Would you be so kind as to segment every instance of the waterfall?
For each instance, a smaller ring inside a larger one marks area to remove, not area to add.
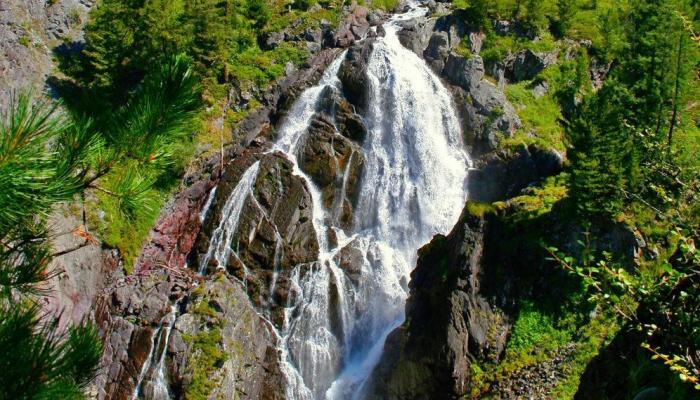
[[[326,90],[343,91],[337,75],[345,56],[345,52],[330,64],[318,85],[304,91],[295,102],[278,130],[278,139],[268,154],[284,154],[293,165],[293,173],[304,181],[312,199],[313,223],[319,246],[319,256],[316,262],[295,267],[289,275],[291,297],[285,306],[283,327],[270,325],[276,336],[282,372],[286,380],[286,399],[300,400],[361,398],[364,384],[380,358],[386,336],[403,322],[410,273],[415,264],[417,250],[437,233],[447,233],[456,222],[467,195],[466,182],[469,159],[463,147],[461,128],[449,93],[423,60],[400,44],[397,34],[399,21],[423,16],[426,10],[411,2],[408,12],[393,16],[384,26],[386,36],[376,39],[367,67],[369,102],[363,117],[368,133],[362,146],[364,168],[360,179],[352,232],[333,226],[346,195],[348,177],[355,152],[350,155],[342,176],[337,178],[340,192],[330,210],[324,208],[320,189],[299,166],[297,157],[310,123],[320,107],[321,94]],[[243,207],[249,197],[264,212],[252,192],[259,168],[259,160],[246,170],[224,204],[219,223],[212,233],[209,247],[200,264],[202,274],[213,258],[221,268],[236,253],[234,239]],[[341,250],[348,248],[360,255],[359,276],[351,280],[340,265]],[[270,292],[274,291],[283,253],[283,239],[278,232],[276,237],[273,273]],[[336,239],[329,241],[330,232]]]
[[[297,148],[316,110],[321,92],[327,87],[340,91],[340,83],[336,76],[344,55],[340,56],[327,70],[319,85],[305,91],[293,106],[288,118],[281,126],[279,138],[274,150],[281,151],[292,161],[295,173],[305,181],[313,199],[313,217],[320,248],[319,260],[303,276],[297,269],[292,277],[292,285],[298,294],[293,303],[287,306],[284,326],[280,334],[283,369],[288,381],[286,397],[290,399],[345,399],[361,397],[362,386],[378,361],[387,335],[403,321],[410,273],[416,263],[416,251],[436,233],[447,233],[457,220],[466,198],[466,178],[469,159],[463,148],[461,128],[448,92],[422,59],[402,46],[397,37],[398,21],[422,16],[426,10],[413,4],[408,12],[394,17],[385,24],[386,37],[376,40],[367,71],[370,85],[369,106],[364,118],[369,132],[363,146],[365,164],[355,216],[355,231],[346,236],[341,229],[329,225],[328,211],[323,208],[319,190],[297,164]],[[346,245],[360,251],[364,259],[359,282],[352,284],[336,261],[338,253]],[[333,229],[338,235],[338,245],[331,248],[327,239],[328,229]]]
[[[176,306],[173,305],[170,312],[164,318],[160,325],[153,334],[150,352],[144,364],[131,399],[134,400],[144,397],[153,400],[169,400],[170,396],[165,371],[166,366],[165,361],[170,334],[173,328],[176,318]]]
[[[216,260],[218,268],[225,266],[231,253],[232,241],[237,229],[241,213],[244,207],[245,201],[250,193],[252,197],[252,186],[258,174],[259,166],[259,161],[257,161],[247,169],[228,198],[222,209],[221,221],[212,234],[208,250],[201,263],[199,273],[204,273],[212,257]]]

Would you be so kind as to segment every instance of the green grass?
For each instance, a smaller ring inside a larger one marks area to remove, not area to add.
[[[562,117],[560,108],[554,96],[553,82],[549,82],[550,87],[548,91],[543,97],[535,98],[531,88],[532,83],[527,81],[511,85],[506,85],[505,94],[516,110],[523,124],[513,137],[504,139],[503,146],[510,147],[523,144],[528,145],[534,145],[544,148],[552,148],[563,153],[566,149],[564,138],[564,130],[558,122]]]
[[[381,9],[386,11],[390,11],[394,9],[399,2],[398,0],[372,0],[371,3],[373,7]]]

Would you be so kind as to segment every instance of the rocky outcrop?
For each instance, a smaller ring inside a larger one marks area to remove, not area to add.
[[[104,347],[101,365],[105,366],[105,373],[98,375],[96,383],[97,399],[126,400],[131,399],[134,391],[141,380],[143,367],[151,355],[154,345],[156,333],[161,329],[166,316],[170,314],[172,304],[180,299],[193,282],[188,275],[168,272],[159,272],[146,274],[138,278],[121,278],[98,299],[95,312],[97,325],[101,335],[104,339]]]
[[[190,257],[189,266],[196,270],[212,271],[218,268],[223,269],[244,284],[247,292],[256,307],[262,310],[270,310],[274,322],[281,323],[283,307],[287,302],[288,286],[288,274],[293,266],[316,261],[318,253],[318,245],[313,225],[311,197],[303,180],[293,173],[291,163],[280,154],[263,154],[265,147],[253,147],[240,154],[229,166],[220,183],[208,214]],[[225,265],[218,265],[215,258],[209,258],[209,265],[200,265],[208,253],[213,232],[219,228],[225,205],[246,171],[256,160],[259,164],[258,173],[250,188],[244,188],[247,192],[240,214],[231,218],[238,218],[235,232],[231,232],[228,245],[232,251]]]
[[[285,382],[280,369],[277,339],[273,327],[254,307],[242,285],[222,273],[201,284],[190,296],[185,308],[174,324],[167,350],[169,358],[168,371],[173,392],[178,394],[177,398],[191,398],[196,394],[207,394],[207,398],[284,400],[284,388]]]
[[[333,46],[344,48],[349,47],[354,44],[357,40],[363,39],[367,34],[370,27],[370,23],[368,20],[368,12],[365,7],[354,5],[336,31],[333,36]]]
[[[511,54],[502,62],[497,64],[494,70],[494,76],[504,78],[510,83],[518,82],[535,78],[541,71],[557,62],[558,55],[558,51],[544,52],[533,52],[532,50],[526,49],[515,54]]]
[[[343,92],[348,101],[356,107],[361,112],[366,109],[368,98],[367,99],[369,89],[366,72],[368,63],[373,49],[372,40],[367,40],[348,49],[346,56],[338,72],[338,77],[342,84]]]
[[[310,176],[321,191],[323,205],[328,210],[332,210],[337,224],[347,230],[352,229],[353,215],[353,206],[355,202],[364,159],[363,153],[359,145],[344,136],[338,134],[332,120],[323,114],[317,114],[311,122],[303,143],[300,148],[299,159],[300,168]]]
[[[498,148],[499,135],[512,136],[522,123],[515,110],[500,89],[488,80],[483,79],[474,84],[469,80],[471,84],[469,91],[459,87],[452,87],[452,92],[457,104],[457,108],[465,127],[465,136],[473,154],[478,155],[483,154]],[[480,68],[473,68],[479,75]]]
[[[82,40],[82,25],[86,21],[89,9],[94,6],[96,0],[60,0],[56,1],[34,0],[5,0],[0,3],[0,72],[0,112],[6,110],[13,91],[31,89],[35,92],[43,92],[46,88],[46,78],[53,68],[52,49],[60,45],[64,50],[69,47],[78,45]],[[69,45],[61,45],[61,41],[73,44]]]
[[[560,154],[553,150],[545,150],[535,147],[523,147],[513,150],[498,150],[476,160],[475,164],[469,175],[469,196],[471,200],[482,202],[491,202],[504,200],[514,197],[524,188],[540,182],[545,178],[557,174],[562,170],[564,159]]]
[[[382,359],[376,368],[368,385],[368,399],[444,399],[457,398],[466,393],[470,382],[472,360],[497,360],[503,351],[511,320],[482,290],[482,276],[492,273],[483,261],[486,219],[470,216],[466,208],[460,220],[448,237],[438,235],[427,245],[420,249],[417,266],[411,275],[410,294],[406,307],[406,321],[387,338]]]

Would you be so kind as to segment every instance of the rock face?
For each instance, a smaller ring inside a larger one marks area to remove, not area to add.
[[[470,171],[469,186],[469,195],[471,200],[483,202],[491,202],[505,200],[515,196],[524,188],[541,181],[546,177],[554,175],[562,170],[564,158],[554,150],[544,150],[534,147],[522,147],[512,152],[499,150],[488,154],[477,160],[474,169]]]
[[[211,385],[212,389],[207,398],[233,399],[237,398],[275,400],[284,400],[284,379],[280,370],[276,339],[273,328],[251,303],[243,287],[222,273],[207,281],[194,291],[188,300],[187,307],[175,322],[167,350],[169,357],[168,372],[174,392],[179,394],[177,398],[191,397],[199,385]],[[205,348],[204,339],[216,337],[216,351]]]
[[[467,392],[470,380],[472,359],[494,361],[499,358],[504,348],[510,324],[508,316],[495,305],[482,291],[482,276],[489,273],[488,268],[482,261],[486,220],[471,216],[465,211],[454,229],[447,237],[438,235],[427,245],[420,249],[417,267],[411,275],[410,294],[406,307],[406,321],[387,338],[383,356],[368,385],[368,399],[442,399],[457,398]]]
[[[501,90],[489,81],[482,79],[476,85],[472,84],[469,90],[458,87],[452,89],[461,117],[465,125],[465,136],[467,140],[467,144],[471,146],[473,154],[478,155],[483,154],[498,148],[498,135],[502,134],[507,137],[512,136],[522,123],[515,110]],[[475,69],[479,75],[479,69]]]
[[[310,195],[302,179],[292,174],[292,164],[280,154],[262,154],[262,148],[253,148],[243,153],[231,163],[223,177],[200,235],[190,257],[190,267],[211,271],[216,268],[222,268],[245,284],[247,292],[254,304],[261,309],[271,309],[275,322],[281,322],[283,307],[286,303],[288,281],[287,275],[292,266],[317,260],[318,246],[312,222],[312,204]],[[225,265],[217,265],[215,258],[210,258],[209,265],[200,265],[208,253],[214,231],[221,228],[222,214],[229,198],[250,166],[259,161],[259,170],[250,188],[243,188],[248,192],[245,196],[236,228],[228,244],[232,251]],[[277,289],[274,293],[270,293],[273,287]]]
[[[45,88],[45,79],[52,69],[52,49],[65,41],[70,43],[74,46],[82,41],[82,25],[87,19],[87,12],[95,5],[95,0],[61,0],[57,1],[33,0],[3,0],[0,4],[0,62],[0,112],[6,110],[13,91],[28,89],[41,93]]]
[[[321,189],[323,205],[328,210],[332,210],[337,224],[345,229],[351,229],[353,220],[353,208],[357,195],[358,184],[361,173],[364,157],[362,151],[358,145],[345,137],[338,134],[332,120],[323,114],[318,114],[312,121],[300,150],[300,168],[312,177],[315,184]]]
[[[353,45],[356,41],[364,38],[368,33],[370,26],[367,9],[361,6],[354,5],[353,7],[333,35],[333,46],[345,48]]]
[[[372,52],[372,40],[368,40],[349,48],[345,59],[338,72],[338,77],[341,81],[344,94],[350,103],[357,107],[360,111],[365,110],[368,101],[367,94],[369,89],[368,85],[366,72],[369,59]]]
[[[162,325],[165,318],[170,312],[172,301],[182,297],[185,290],[192,284],[186,276],[167,273],[155,273],[142,276],[137,279],[132,278],[119,280],[98,299],[96,307],[96,321],[104,342],[102,365],[106,366],[106,373],[98,375],[96,383],[98,399],[126,400],[131,398],[140,380],[141,372],[152,350],[155,333]]]

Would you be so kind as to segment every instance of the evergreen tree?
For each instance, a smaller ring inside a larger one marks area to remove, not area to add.
[[[53,204],[71,199],[85,188],[86,183],[81,168],[85,155],[95,146],[94,136],[89,138],[71,125],[67,119],[56,115],[55,107],[45,102],[32,103],[29,95],[20,95],[11,103],[9,113],[3,116],[0,130],[0,399],[82,399],[82,390],[94,377],[101,353],[101,344],[94,328],[88,324],[71,327],[65,332],[56,332],[56,320],[41,315],[36,296],[43,294],[41,283],[54,274],[47,268],[51,258],[44,221]]]
[[[86,323],[70,327],[65,331],[58,331],[55,316],[40,314],[39,299],[46,294],[43,283],[57,274],[49,269],[52,254],[45,221],[56,204],[72,200],[88,190],[100,191],[116,198],[123,218],[129,218],[149,205],[147,193],[163,171],[172,161],[174,150],[187,134],[186,123],[198,105],[199,91],[187,58],[179,55],[147,75],[123,107],[96,115],[76,113],[73,119],[58,113],[55,106],[45,101],[33,101],[26,93],[17,97],[0,123],[0,399],[81,399],[83,390],[94,377],[101,354],[101,345],[94,327]],[[111,171],[121,166],[120,175],[110,177]]]
[[[548,22],[545,12],[544,6],[545,6],[544,2],[540,0],[526,0],[525,4],[525,8],[526,14],[524,20],[524,22],[528,28],[536,33],[539,33],[547,28]]]

